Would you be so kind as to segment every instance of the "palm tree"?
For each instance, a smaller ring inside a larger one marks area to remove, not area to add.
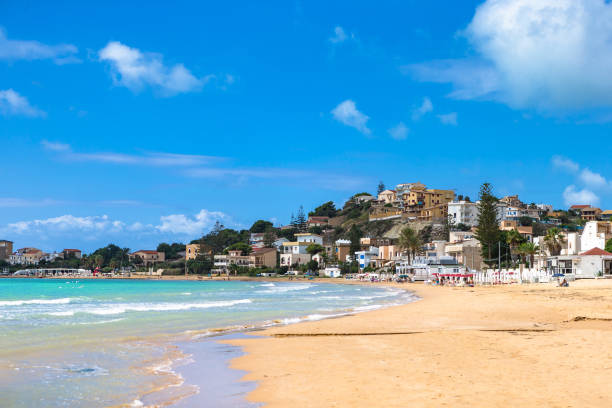
[[[399,245],[402,250],[407,252],[409,257],[409,261],[414,258],[417,252],[421,249],[422,243],[420,238],[416,232],[410,227],[406,227],[401,231],[399,239]]]
[[[558,256],[560,253],[563,245],[566,241],[565,237],[560,229],[555,227],[548,230],[544,238],[544,242],[546,247],[550,253],[551,256]]]
[[[510,246],[511,254],[512,256],[521,243],[523,243],[524,239],[518,231],[517,229],[512,229],[514,230],[509,231],[506,237],[506,241],[509,246]]]
[[[525,242],[520,245],[519,248],[520,253],[524,255],[525,256],[529,256],[529,268],[532,268],[534,263],[534,256],[539,250],[539,246],[534,244],[533,242]]]

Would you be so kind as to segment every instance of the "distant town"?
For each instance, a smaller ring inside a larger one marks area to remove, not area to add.
[[[560,274],[574,278],[592,278],[612,274],[612,212],[577,202],[566,209],[554,209],[551,204],[522,202],[518,195],[495,197],[491,186],[484,183],[476,200],[451,190],[429,188],[420,182],[400,184],[389,190],[381,181],[375,195],[366,192],[355,194],[338,209],[332,201],[324,203],[307,213],[302,207],[298,208],[287,225],[275,226],[270,221],[258,220],[247,230],[230,229],[217,222],[210,232],[187,243],[161,243],[155,248],[132,250],[111,244],[87,254],[78,249],[69,248],[47,253],[37,248],[27,247],[14,250],[11,239],[0,240],[0,269],[3,275],[26,276],[81,274],[115,276],[214,275],[239,276],[310,275],[334,277],[359,274],[390,274],[425,280],[438,277],[461,278],[472,276],[474,271],[498,270],[510,273],[519,269],[551,275]]]

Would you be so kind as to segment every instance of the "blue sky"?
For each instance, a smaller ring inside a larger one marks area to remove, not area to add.
[[[167,2],[106,2],[103,8],[84,2],[3,2],[0,6],[0,179],[0,239],[12,239],[18,247],[35,246],[48,250],[77,247],[87,251],[110,242],[135,249],[153,247],[160,241],[187,241],[206,233],[218,218],[227,226],[247,227],[259,217],[284,224],[301,204],[308,210],[329,199],[341,203],[357,191],[374,192],[379,179],[390,185],[418,180],[434,188],[452,188],[475,199],[480,183],[490,181],[499,195],[518,194],[526,202],[545,202],[561,208],[574,203],[592,203],[608,209],[612,192],[609,140],[612,123],[612,6],[602,0],[541,0],[433,1],[323,2],[177,2],[168,8]]]

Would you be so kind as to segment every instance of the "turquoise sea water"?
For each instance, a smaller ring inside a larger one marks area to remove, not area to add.
[[[199,281],[66,280],[49,279],[1,279],[0,284],[0,406],[31,407],[37,406],[92,407],[131,404],[138,406],[141,400],[160,402],[154,398],[177,398],[195,392],[197,386],[184,383],[172,367],[190,358],[173,344],[177,341],[188,341],[232,330],[241,330],[322,318],[372,309],[414,300],[409,293],[388,288],[301,282]]]

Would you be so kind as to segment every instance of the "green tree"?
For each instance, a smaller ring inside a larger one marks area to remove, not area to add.
[[[363,235],[363,234],[359,227],[355,224],[353,224],[349,232],[349,238],[347,238],[351,241],[350,248],[350,253],[353,254],[361,249],[361,246],[360,241]]]
[[[334,203],[331,201],[327,201],[329,202],[324,203],[318,207],[317,207],[311,212],[307,215],[312,216],[335,217],[337,213],[337,210]]]
[[[548,230],[544,238],[544,244],[547,249],[552,256],[558,256],[563,248],[563,245],[566,241],[565,237],[560,229],[555,227]]]
[[[539,251],[539,246],[536,245],[532,242],[523,242],[519,247],[518,249],[521,254],[527,257],[528,255],[529,259],[529,267],[532,268],[534,264],[534,258],[535,254]]]
[[[251,233],[263,233],[273,228],[273,224],[271,222],[263,220],[257,220],[251,227],[250,229],[249,229]]]
[[[380,181],[377,188],[377,195],[384,191],[386,189],[385,187],[385,183],[384,185],[383,181]]]
[[[237,242],[227,247],[224,251],[224,253],[226,253],[233,250],[237,250],[241,251],[241,254],[244,255],[250,254],[252,250],[251,246],[243,242]]]
[[[103,255],[99,254],[95,255],[94,256],[94,262],[97,267],[101,267],[105,264],[105,260]]]
[[[298,231],[303,232],[305,231],[307,226],[307,222],[303,207],[302,205],[301,205],[298,211],[295,221],[295,225],[298,230]]]
[[[276,237],[274,233],[270,230],[269,230],[264,233],[263,241],[264,247],[268,248],[272,248],[276,239]]]
[[[413,259],[416,254],[420,251],[422,246],[422,242],[418,234],[413,229],[409,227],[405,227],[401,232],[398,241],[400,248],[408,254],[409,261]]]
[[[213,266],[213,262],[210,256],[200,255],[194,259],[187,260],[186,266],[188,273],[199,274],[207,274],[211,271]]]
[[[513,229],[506,234],[506,242],[509,246],[511,251],[511,255],[515,253],[517,248],[519,247],[519,245],[525,241],[521,234],[519,233],[517,229]]]
[[[607,239],[605,246],[605,250],[612,253],[612,238],[608,240]]]
[[[482,255],[486,264],[491,265],[497,260],[493,257],[497,255],[497,246],[500,241],[500,231],[497,216],[496,204],[498,200],[493,194],[491,184],[487,183],[483,183],[480,189],[480,202],[478,206],[478,224],[475,235],[481,245]]]
[[[326,251],[325,250],[325,248],[319,244],[314,243],[307,246],[306,250],[309,254],[314,256],[315,255],[318,253]]]

